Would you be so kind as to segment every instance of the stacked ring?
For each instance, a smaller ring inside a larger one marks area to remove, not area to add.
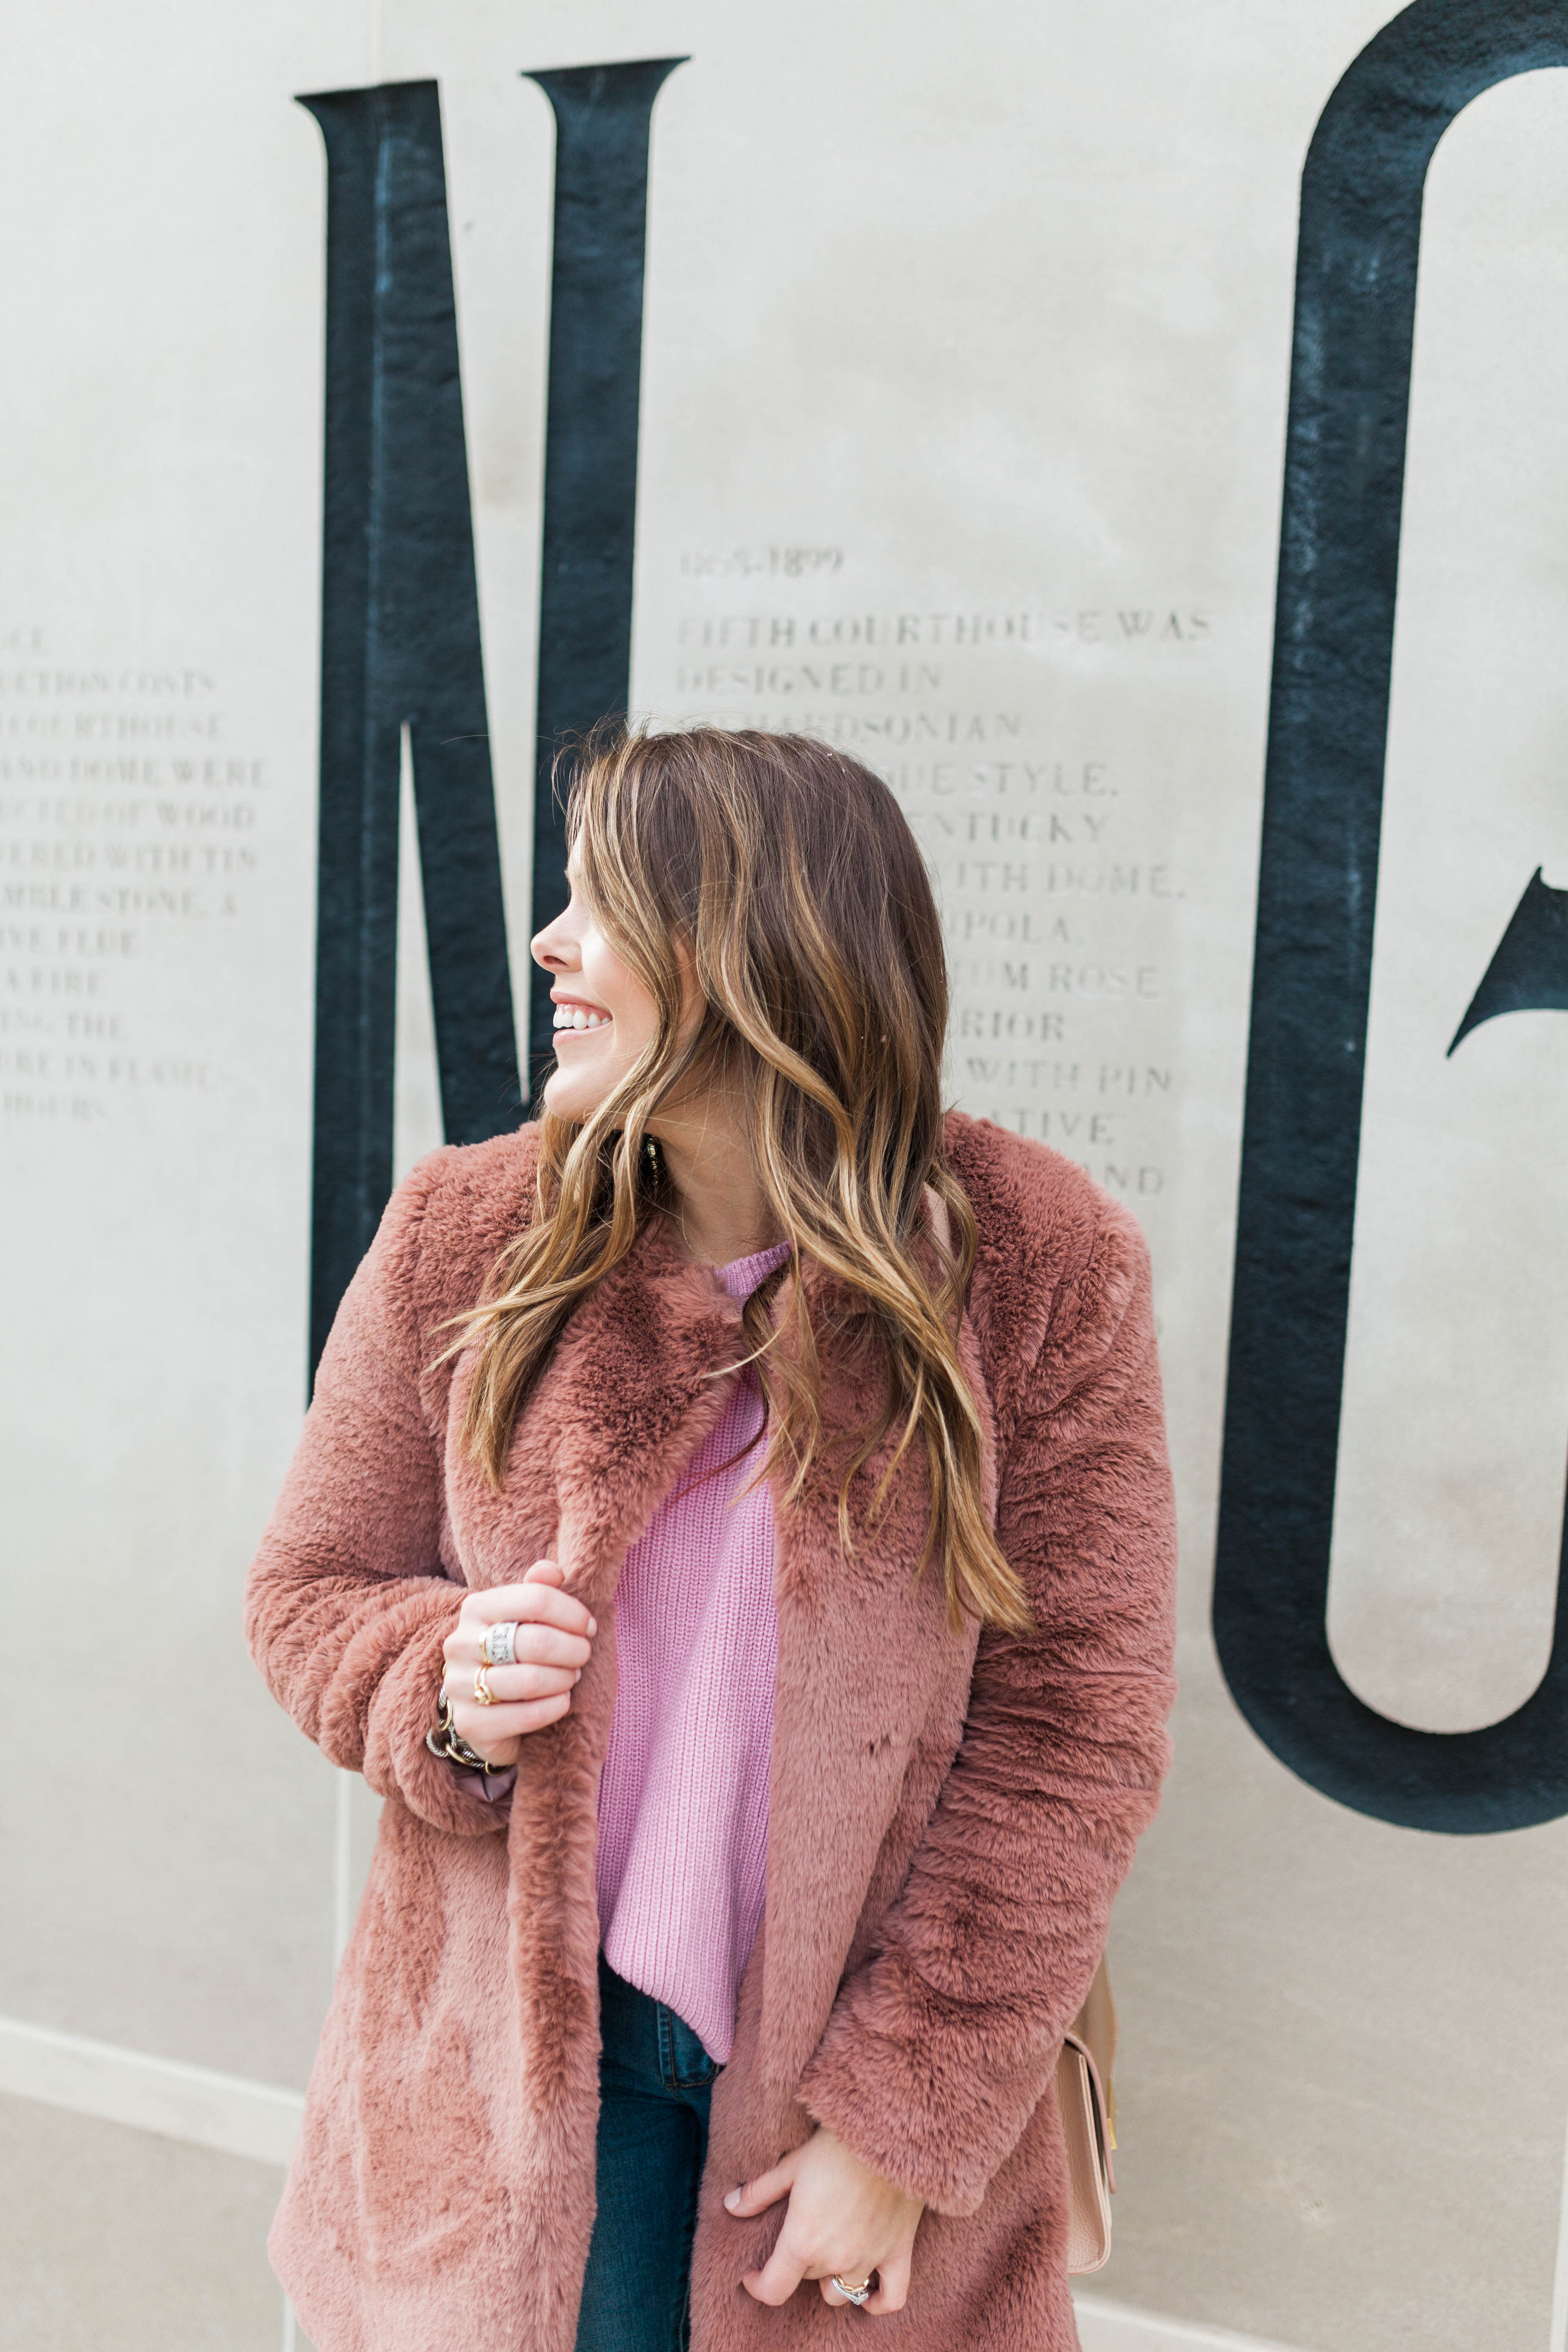
[[[863,2306],[869,2298],[875,2275],[874,2270],[859,2285],[852,2285],[836,2273],[831,2276],[831,2283],[850,2303],[857,2307]]]
[[[488,1685],[486,1664],[481,1664],[476,1672],[474,1692],[475,1700],[483,1706],[498,1703],[496,1696]]]
[[[484,1655],[486,1662],[493,1664],[512,1664],[516,1663],[515,1640],[518,1628],[516,1622],[500,1622],[491,1624],[486,1630],[483,1643]]]

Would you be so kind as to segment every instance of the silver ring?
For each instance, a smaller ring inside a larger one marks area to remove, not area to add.
[[[858,2286],[851,2286],[837,2273],[831,2275],[831,2283],[850,2303],[857,2307],[863,2306],[867,2302],[873,2290],[873,2282],[876,2274],[874,2271],[866,2277],[863,2284]]]
[[[488,1664],[515,1664],[515,1638],[518,1629],[517,1622],[501,1622],[491,1624],[487,1629],[483,1643],[484,1656]]]

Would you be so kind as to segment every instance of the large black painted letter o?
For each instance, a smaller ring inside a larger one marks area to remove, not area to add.
[[[1568,6],[1563,0],[1415,0],[1356,58],[1324,108],[1304,167],[1257,936],[1214,1609],[1218,1655],[1238,1706],[1269,1748],[1308,1783],[1352,1808],[1402,1826],[1467,1834],[1521,1827],[1568,1813],[1568,1574],[1560,1574],[1553,1649],[1542,1683],[1514,1715],[1482,1730],[1447,1736],[1401,1727],[1359,1701],[1333,1664],[1325,1621],[1354,1213],[1422,194],[1433,149],[1456,115],[1487,87],[1523,71],[1568,65]]]

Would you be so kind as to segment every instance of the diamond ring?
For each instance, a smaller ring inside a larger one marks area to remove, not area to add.
[[[486,1661],[492,1664],[515,1664],[515,1639],[518,1628],[516,1622],[501,1622],[489,1625],[484,1637],[483,1649]]]

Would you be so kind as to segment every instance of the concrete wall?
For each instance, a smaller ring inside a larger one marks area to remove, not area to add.
[[[1295,1776],[1246,1727],[1216,1665],[1208,1622],[1302,155],[1330,90],[1391,12],[1377,0],[1125,0],[727,7],[713,0],[385,0],[9,4],[1,14],[0,848],[5,884],[0,1011],[6,1287],[0,2071],[5,2327],[46,2352],[242,2351],[294,2340],[261,2246],[375,1812],[270,1706],[239,1645],[238,1588],[301,1412],[308,1226],[323,306],[321,142],[297,93],[439,78],[490,713],[517,986],[525,988],[553,126],[524,69],[689,52],[653,113],[632,682],[637,709],[828,730],[890,776],[927,845],[953,929],[957,1098],[1063,1149],[1130,1199],[1155,1245],[1184,1537],[1183,1695],[1171,1794],[1119,1906],[1112,1955],[1124,2026],[1116,2253],[1083,2306],[1089,2352],[1265,2342],[1301,2352],[1563,2352],[1568,2282],[1557,2263],[1568,2078],[1561,1982],[1567,1831],[1436,1836],[1342,1808]],[[1528,1011],[1443,1054],[1532,868],[1568,884],[1562,743],[1568,75],[1537,72],[1487,91],[1441,141],[1427,187],[1330,1627],[1343,1675],[1383,1714],[1449,1732],[1507,1716],[1545,1665],[1562,1515],[1568,1257],[1561,1244],[1568,1024]],[[416,888],[404,889],[397,1166],[439,1140]]]

